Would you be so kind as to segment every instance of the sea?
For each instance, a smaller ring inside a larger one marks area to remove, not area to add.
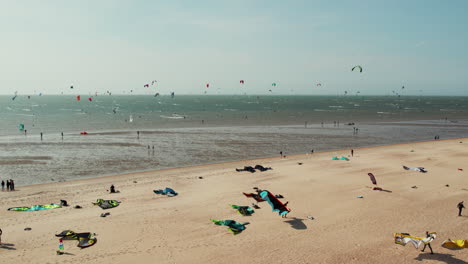
[[[468,97],[432,96],[363,96],[359,95],[333,96],[289,95],[178,95],[174,96],[130,95],[105,95],[81,96],[80,101],[73,95],[23,95],[19,96],[0,96],[0,180],[14,179],[17,186],[57,182],[134,172],[266,157],[279,156],[280,150],[286,155],[431,140],[438,136],[442,139],[462,137],[468,137]]]

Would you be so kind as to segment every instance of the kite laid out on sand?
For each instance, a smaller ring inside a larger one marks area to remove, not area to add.
[[[70,230],[65,230],[60,233],[61,234],[57,234],[54,236],[59,237],[63,240],[78,240],[79,242],[77,246],[81,248],[89,247],[90,246],[94,245],[97,241],[93,233],[88,232],[82,233],[76,233]]]
[[[240,214],[244,216],[250,216],[255,212],[252,207],[246,206],[230,205],[233,209],[237,209],[235,210]]]
[[[436,233],[434,231],[433,233],[429,233],[429,237],[423,237],[425,238],[419,237],[414,237],[407,233],[395,233],[394,236],[394,240],[395,244],[398,244],[404,246],[409,243],[415,247],[417,250],[421,244],[426,244],[426,245],[432,242],[436,237]]]
[[[46,205],[36,205],[29,207],[24,206],[22,207],[18,207],[8,208],[8,211],[36,211],[50,209],[61,208],[61,205],[57,204],[48,204]]]
[[[175,196],[176,196],[179,194],[172,189],[168,187],[167,186],[164,190],[158,189],[160,190],[153,190],[154,193],[159,194],[166,195],[170,197]]]
[[[103,209],[108,209],[116,207],[120,204],[120,202],[115,200],[109,200],[97,199],[97,201],[92,205],[97,205],[101,207]]]
[[[453,250],[457,250],[465,248],[468,248],[468,240],[453,240],[449,239],[445,241],[444,241],[442,245],[442,247]]]
[[[331,158],[333,159],[331,160],[342,160],[349,161],[349,159],[343,156],[342,156],[339,158],[335,156]]]
[[[259,194],[255,193],[243,193],[246,197],[250,197],[254,199],[258,202],[262,202],[265,201],[265,200],[261,198]]]
[[[236,221],[232,220],[218,220],[210,219],[214,224],[219,225],[228,226],[228,230],[234,234],[235,235],[239,234],[240,233],[247,228],[245,226],[249,224],[249,222],[240,223]]]
[[[412,170],[424,173],[428,172],[427,171],[424,167],[420,167],[410,168],[406,166],[403,165],[403,167],[402,165],[403,169],[408,170]]]
[[[287,217],[286,216],[291,210],[285,206],[289,203],[287,201],[286,204],[284,204],[276,198],[273,194],[266,190],[262,190],[259,195],[262,199],[266,201],[271,205],[273,213],[274,212],[279,212],[277,213],[283,217]]]

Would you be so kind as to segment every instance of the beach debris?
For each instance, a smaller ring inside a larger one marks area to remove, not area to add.
[[[111,214],[108,212],[105,213],[103,213],[99,216],[101,217],[105,217]]]
[[[416,152],[413,150],[409,151],[412,152]]]
[[[403,165],[403,167],[402,165],[403,169],[408,170],[412,170],[424,173],[428,172],[427,171],[424,167],[420,167],[410,168],[406,166]]]
[[[394,233],[394,243],[397,244],[404,246],[409,243],[413,245],[416,249],[422,244],[426,244],[426,245],[430,243],[436,238],[436,233],[434,232],[430,232],[432,233],[428,233],[426,237],[416,237],[412,236],[408,233]]]
[[[210,221],[211,221],[216,225],[228,226],[228,230],[234,234],[235,235],[239,234],[240,233],[246,229],[246,225],[250,224],[247,222],[240,223],[236,221],[232,220],[218,220],[210,219]]]
[[[115,200],[111,200],[97,199],[97,201],[92,205],[97,205],[103,209],[108,209],[116,207],[120,204],[120,202]]]
[[[417,185],[413,186],[410,188],[416,189],[419,187],[415,186]]]
[[[458,168],[458,171],[463,171],[463,169],[462,168]]]
[[[275,197],[280,199],[285,197],[280,194],[276,194],[278,195],[275,195]]]
[[[73,231],[69,230],[65,230],[60,233],[61,234],[56,234],[55,236],[60,238],[60,240],[78,240],[78,247],[83,248],[88,247],[94,245],[97,241],[96,237],[95,236],[96,234],[89,232],[80,233],[76,233]]]
[[[198,179],[203,179],[203,177],[201,176],[199,176]]]
[[[170,197],[176,196],[179,194],[172,189],[168,187],[167,186],[164,190],[158,189],[160,190],[153,190],[153,192],[157,194],[166,195]]]
[[[259,194],[261,198],[269,203],[272,208],[272,212],[276,212],[283,217],[286,217],[289,212],[292,211],[287,207],[288,202],[284,203],[284,204],[274,195],[270,192],[266,190],[262,190]]]
[[[308,219],[312,220],[316,219],[312,216],[307,216]]]
[[[468,248],[468,240],[451,240],[449,237],[449,239],[443,242],[442,247],[453,250],[463,249],[464,248]]]
[[[362,74],[362,72],[363,70],[361,66],[359,65],[354,66],[351,70],[352,71],[354,71],[355,68],[359,69]]]
[[[27,227],[23,229],[25,230],[23,231],[31,231],[33,229],[29,227]]]
[[[450,187],[449,184],[446,184],[445,187]]]
[[[365,198],[361,195],[359,196],[356,197],[358,198]]]
[[[137,183],[137,181],[133,181],[133,183]]]
[[[36,205],[29,207],[15,207],[9,208],[6,210],[11,211],[36,211],[50,209],[61,208],[61,205],[57,204],[49,204],[45,205]]]
[[[251,208],[248,206],[242,206],[234,205],[230,205],[233,209],[237,209],[235,210],[240,214],[244,216],[251,216],[255,211]]]
[[[77,209],[81,209],[83,208],[79,205],[77,205],[73,208]]]
[[[301,162],[296,163],[299,165],[303,165],[303,163]]]

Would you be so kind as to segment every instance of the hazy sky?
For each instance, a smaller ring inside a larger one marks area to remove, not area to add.
[[[174,92],[178,94],[219,93],[228,94],[237,93],[264,94],[271,88],[275,94],[337,94],[346,90],[352,93],[359,91],[363,94],[392,94],[392,90],[399,91],[404,84],[406,94],[423,95],[468,95],[468,1],[460,0],[381,1],[377,0],[323,1],[246,0],[226,1],[182,1],[132,0],[28,1],[0,0],[0,94],[30,94],[34,92],[48,94],[81,94],[110,91],[116,94],[133,89],[135,93]],[[353,65],[362,65],[364,73],[350,72]],[[142,85],[157,79],[157,85],[146,89]],[[238,82],[242,79],[246,81],[242,87]],[[210,83],[210,88],[205,89],[205,83]],[[276,87],[271,87],[272,82],[278,83]]]

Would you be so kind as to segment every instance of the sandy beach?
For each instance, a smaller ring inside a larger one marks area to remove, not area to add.
[[[468,250],[451,251],[440,246],[445,239],[468,239],[468,211],[464,211],[464,216],[458,217],[457,203],[468,198],[468,147],[468,138],[464,138],[355,149],[351,158],[349,149],[344,150],[215,164],[47,184],[18,187],[16,192],[0,192],[0,227],[3,231],[0,253],[0,263],[268,263],[468,263]],[[250,205],[254,200],[244,196],[241,192],[252,192],[254,186],[284,196],[283,202],[289,201],[290,212],[287,218],[282,218],[264,201],[250,218],[239,214],[228,205]],[[75,241],[64,241],[66,255],[56,255],[59,240],[53,235],[67,229],[97,233],[97,244],[81,250]],[[405,232],[415,236],[424,236],[425,231],[437,232],[438,238],[431,243],[435,254],[419,251],[410,245],[404,247],[393,243],[393,233]],[[60,199],[68,200],[70,207],[31,212],[6,211],[11,207],[55,203],[59,203]],[[230,233],[225,226],[214,225],[209,219],[229,219],[250,223],[245,231],[237,235]],[[99,198],[121,200],[120,207],[104,210],[91,204]],[[258,164],[274,169],[263,172],[236,172],[235,168]],[[152,190],[170,187],[180,193],[175,198],[155,194]],[[372,186],[368,176],[369,171],[375,175],[379,187],[392,192],[375,191],[365,186]],[[427,168],[427,173],[403,170],[402,165]],[[113,183],[121,193],[111,194],[106,192]],[[351,161],[331,160],[333,156],[347,156]],[[99,217],[102,212],[110,212],[109,217]],[[74,209],[74,205],[80,205],[83,209]],[[27,226],[33,230],[24,231]]]

